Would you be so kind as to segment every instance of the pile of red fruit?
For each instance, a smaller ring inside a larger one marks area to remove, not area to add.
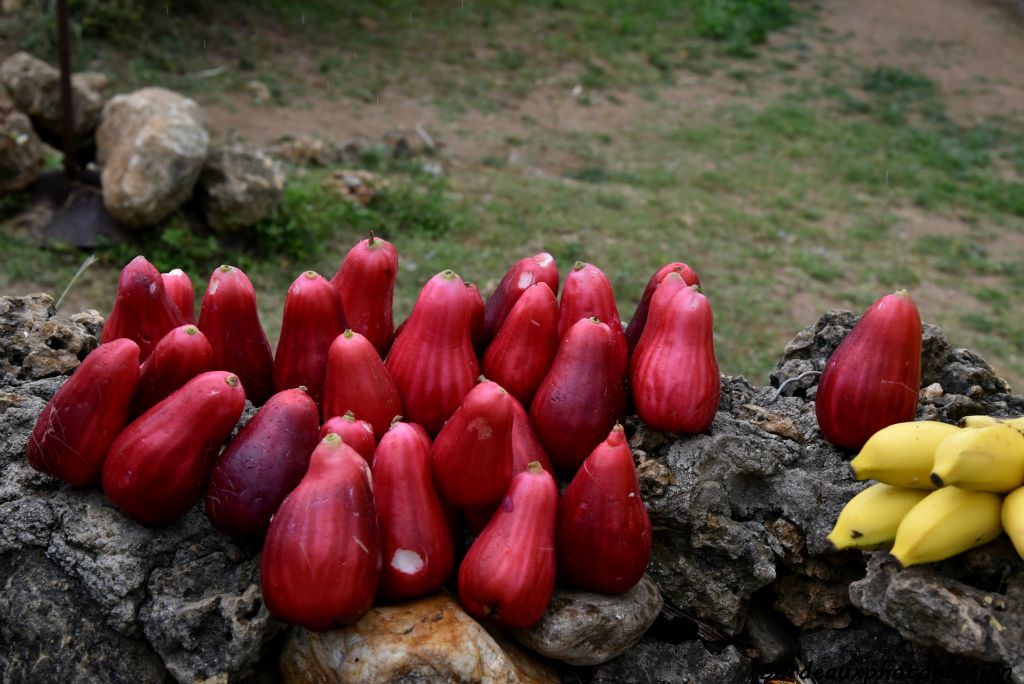
[[[639,418],[656,429],[698,433],[709,428],[719,404],[720,378],[713,348],[711,310],[693,271],[683,263],[668,264],[653,276],[627,329],[620,324],[610,281],[595,265],[576,263],[566,278],[558,302],[559,275],[554,258],[546,253],[515,262],[485,305],[477,289],[446,269],[424,284],[409,319],[395,332],[391,310],[399,257],[390,243],[372,236],[349,251],[332,281],[307,270],[287,290],[278,351],[273,355],[258,315],[253,286],[240,269],[221,265],[210,278],[196,325],[194,292],[188,276],[177,270],[162,275],[141,256],[121,272],[117,297],[99,346],[55,395],[40,417],[27,448],[31,466],[80,487],[97,484],[121,510],[147,526],[173,523],[204,497],[209,521],[225,534],[263,542],[261,582],[266,604],[274,616],[317,630],[356,621],[379,598],[390,601],[419,596],[441,587],[457,568],[458,595],[468,613],[508,629],[528,627],[544,614],[557,578],[566,586],[609,593],[625,592],[641,578],[651,554],[651,528],[623,427],[627,375]],[[249,398],[260,409],[222,451]],[[477,534],[461,561],[462,520]],[[570,482],[559,497],[555,472]]]

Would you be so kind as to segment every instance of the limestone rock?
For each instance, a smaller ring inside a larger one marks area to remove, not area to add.
[[[50,295],[41,293],[22,297],[0,297],[0,377],[6,375],[19,380],[31,380],[69,374],[98,343],[99,328],[94,325],[96,318],[102,321],[97,312],[91,311],[78,314],[71,319],[55,316],[55,301]]]
[[[78,364],[72,348],[90,349],[102,320],[93,312],[74,317],[81,323],[67,323],[53,316],[53,300],[45,295],[0,298],[0,355],[6,372],[0,376],[0,670],[9,681],[152,682],[172,678],[185,682],[217,677],[234,680],[253,674],[260,658],[283,625],[271,619],[259,595],[257,549],[236,544],[213,529],[198,506],[173,526],[145,528],[119,512],[95,489],[74,489],[29,467],[25,454],[28,438],[43,407],[64,382],[64,376],[38,378],[33,372],[24,373],[11,354],[38,358],[51,339],[45,330],[68,343],[62,368]]]
[[[208,224],[218,231],[233,231],[250,226],[273,214],[281,201],[286,180],[283,170],[272,158],[260,151],[239,145],[232,145],[214,149],[208,157],[199,179],[197,187],[197,194]]]
[[[704,684],[710,682],[717,684],[748,684],[751,680],[750,661],[733,646],[727,646],[718,653],[709,652],[701,641],[689,641],[676,645],[645,638],[621,656],[594,669],[592,684],[648,684],[654,682],[670,682],[674,684]]]
[[[269,151],[272,155],[294,164],[309,166],[328,166],[339,162],[342,156],[336,144],[329,140],[319,137],[308,135],[300,135],[281,140],[274,144]]]
[[[866,578],[850,585],[850,596],[855,606],[894,628],[905,638],[915,643],[939,648],[946,652],[1012,668],[1012,681],[1024,683],[1024,642],[1019,638],[1024,629],[1024,563],[1006,538],[1001,539],[942,562],[904,569],[889,555],[881,552],[873,554],[868,564]]]
[[[293,627],[280,660],[285,682],[293,684],[302,682],[380,684],[399,681],[410,682],[425,681],[503,683],[560,682],[555,672],[534,661],[511,642],[500,641],[464,612],[455,599],[446,594],[438,594],[420,600],[396,605],[375,607],[357,623],[334,631],[316,633]]]
[[[174,92],[160,88],[147,88],[112,98],[103,109],[102,120],[96,135],[98,163],[103,167],[102,180],[104,203],[109,212],[119,221],[129,226],[142,227],[155,225],[169,215],[190,197],[207,156],[209,138],[200,108],[194,101]]]
[[[0,192],[20,190],[26,187],[38,177],[42,170],[44,162],[44,151],[43,146],[28,117],[23,113],[16,111],[4,111],[0,108]]]
[[[29,116],[36,127],[53,137],[63,137],[62,118],[58,69],[24,52],[18,52],[8,57],[0,66],[0,79],[16,108]],[[95,74],[73,74],[72,79],[72,90],[74,109],[74,131],[80,141],[91,135],[99,123],[104,98],[97,85],[102,85]]]
[[[515,636],[522,644],[544,656],[576,665],[597,665],[619,656],[639,640],[660,614],[662,601],[658,587],[650,577],[645,575],[633,588],[621,595],[610,595],[557,588],[546,612],[539,622],[529,629],[516,631]]]

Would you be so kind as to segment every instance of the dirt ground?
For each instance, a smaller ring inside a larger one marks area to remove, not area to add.
[[[810,44],[813,54],[848,58],[867,68],[882,64],[923,73],[937,84],[953,118],[968,125],[990,117],[1024,117],[1024,4],[1014,0],[825,0],[806,22],[773,38],[773,44],[789,39],[795,30]],[[418,124],[444,146],[445,158],[454,169],[474,164],[483,157],[503,149],[502,140],[524,133],[524,116],[551,131],[610,132],[620,130],[649,107],[656,106],[632,93],[617,93],[612,97],[596,95],[590,107],[579,107],[572,89],[541,86],[513,106],[491,113],[469,111],[453,118],[444,116],[428,98],[412,98],[390,88],[374,103],[358,103],[311,95],[299,106],[254,106],[250,95],[234,94],[225,101],[204,106],[214,136],[237,134],[256,144],[267,144],[286,134],[323,136],[338,141],[361,138],[375,140],[386,132],[397,130],[412,134]],[[668,103],[684,110],[718,105],[727,100],[743,99],[727,76],[717,72],[709,75],[686,74],[676,85],[662,90],[658,107]],[[536,173],[559,173],[563,162],[556,157],[536,161]]]

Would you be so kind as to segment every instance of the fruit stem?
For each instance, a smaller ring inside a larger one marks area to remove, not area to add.
[[[583,262],[581,261],[576,261],[574,264],[573,269],[574,271],[578,271],[583,269],[587,265]]]
[[[396,425],[402,421],[403,416],[401,415],[395,415],[390,424],[391,429],[392,428]]]
[[[323,438],[322,443],[332,446],[341,445],[343,439],[336,433],[332,432],[327,435]]]
[[[368,234],[369,232],[369,236],[368,240],[367,245],[371,247],[374,246],[375,240],[375,235],[373,230],[369,228]]]
[[[354,413],[352,410],[348,410],[342,417],[342,418],[351,422],[355,422],[356,418]]]
[[[539,461],[535,460],[530,462],[527,466],[527,471],[531,473],[536,474],[544,472],[543,466],[541,465]]]

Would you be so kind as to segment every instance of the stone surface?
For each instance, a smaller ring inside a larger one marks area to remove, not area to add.
[[[209,138],[200,108],[194,101],[174,92],[160,88],[147,88],[112,98],[103,109],[102,120],[96,135],[97,161],[103,167],[102,180],[104,203],[109,212],[127,226],[142,227],[155,225],[172,213],[191,195],[208,153]]]
[[[32,126],[30,119],[23,113],[14,110],[6,111],[0,108],[0,192],[24,189],[38,177],[42,170],[45,158],[43,145]]]
[[[372,172],[366,171],[346,169],[336,171],[324,179],[323,187],[327,190],[346,200],[365,206],[370,204],[381,191],[387,188],[388,183],[386,179]]]
[[[28,437],[43,407],[65,380],[64,375],[32,380],[33,374],[7,371],[0,379],[0,669],[6,681],[152,682],[171,678],[186,682],[216,677],[234,680],[253,674],[260,657],[283,626],[270,618],[258,591],[258,550],[236,544],[213,529],[199,505],[174,525],[147,529],[122,514],[95,489],[73,489],[30,468],[24,456]],[[28,334],[15,350],[27,358],[46,356],[48,337],[35,332],[67,325],[62,319],[52,318],[52,298],[42,296],[0,299],[7,311],[0,319],[6,327],[16,316]],[[80,315],[75,339],[96,341],[86,328],[98,329],[97,314]],[[0,332],[6,355],[19,336],[5,327]]]
[[[69,374],[96,345],[103,319],[93,309],[68,318],[56,316],[54,299],[50,295],[41,293],[22,297],[0,297],[0,385],[4,376],[19,380],[31,380]]]
[[[947,652],[1011,668],[1013,682],[1024,682],[1024,642],[1020,639],[1024,630],[1024,563],[1006,538],[1000,538],[994,542],[939,563],[902,569],[892,557],[884,553],[873,553],[867,566],[867,577],[850,585],[850,596],[855,606],[894,628],[905,638],[918,644],[935,647]]]
[[[795,630],[782,619],[765,606],[756,603],[751,606],[747,616],[742,635],[753,647],[756,651],[756,660],[761,663],[778,663],[790,660],[796,652]]]
[[[211,151],[198,181],[196,192],[208,224],[218,231],[235,231],[252,225],[273,214],[281,201],[286,181],[282,167],[269,156],[258,150],[236,144],[217,148]]]
[[[309,166],[327,166],[337,163],[341,158],[341,153],[336,144],[327,139],[310,135],[301,135],[280,140],[267,151],[272,155],[294,164]]]
[[[281,670],[287,683],[311,682],[324,683],[358,682],[365,684],[423,681],[505,683],[554,683],[561,680],[553,670],[533,660],[512,643],[498,640],[462,610],[457,601],[447,594],[438,594],[420,600],[396,605],[375,607],[358,622],[345,628],[317,634],[297,627],[292,629],[281,657]]]
[[[557,589],[545,614],[539,622],[528,630],[519,630],[514,635],[522,644],[544,656],[576,665],[597,665],[620,655],[639,640],[660,614],[662,601],[657,585],[646,575],[633,587],[622,595],[612,595]]]
[[[58,69],[24,52],[18,52],[8,57],[0,66],[0,79],[16,108],[29,116],[36,127],[54,137],[63,137],[62,123],[63,119],[60,94]],[[72,74],[72,88],[74,107],[74,132],[81,142],[97,128],[104,100],[101,90],[105,83],[98,80],[95,74]]]
[[[690,641],[679,644],[669,644],[645,638],[623,655],[593,670],[590,681],[596,684],[647,684],[651,683],[694,684],[748,684],[751,679],[750,661],[733,646],[726,646],[718,652],[710,652],[701,641]]]

